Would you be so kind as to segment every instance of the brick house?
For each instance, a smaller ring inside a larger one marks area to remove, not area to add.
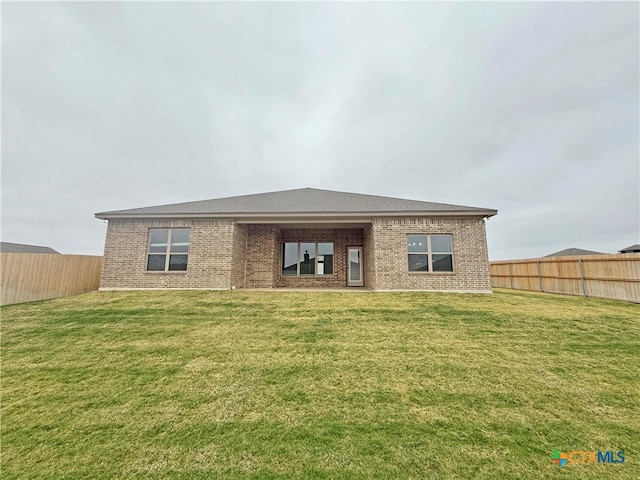
[[[108,221],[101,284],[101,289],[222,289],[245,288],[325,288],[362,287],[373,290],[401,290],[491,292],[485,226],[485,219],[496,214],[496,210],[315,189],[304,188],[291,190],[125,210],[97,213],[96,217]]]

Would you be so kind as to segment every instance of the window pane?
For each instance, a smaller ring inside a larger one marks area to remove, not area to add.
[[[298,247],[297,243],[284,243],[283,248],[283,256],[282,275],[297,275],[297,265]]]
[[[317,275],[333,275],[333,243],[318,243]]]
[[[164,271],[165,267],[166,255],[148,255],[148,259],[147,268],[148,271]]]
[[[149,230],[150,234],[150,242],[151,244],[162,243],[166,244],[167,243],[168,235],[168,229],[151,229]]]
[[[333,275],[333,255],[325,255],[323,256],[318,256],[318,270],[317,275]]]
[[[166,252],[167,247],[168,235],[168,229],[149,229],[149,253],[162,253]]]
[[[426,235],[407,235],[407,244],[408,252],[427,252],[427,239]]]
[[[181,255],[170,255],[169,264],[169,271],[183,271],[187,269],[187,261],[188,255],[179,254]]]
[[[429,271],[428,264],[428,256],[425,254],[408,254],[408,263],[409,271]]]
[[[333,243],[318,243],[318,255],[333,255]]]
[[[173,229],[171,232],[171,253],[187,253],[189,246],[189,229]]]
[[[333,255],[318,255],[318,260],[317,275],[333,275]]]
[[[452,256],[451,254],[432,254],[433,271],[446,271],[451,272],[453,271]]]
[[[315,247],[316,247],[315,243],[300,243],[300,275],[315,275]]]
[[[360,271],[361,267],[360,262],[361,262],[360,255],[360,250],[353,248],[355,249],[348,249],[349,265],[349,280],[355,282],[359,282],[361,279]]]
[[[431,251],[441,253],[452,253],[451,239],[451,235],[431,235]]]

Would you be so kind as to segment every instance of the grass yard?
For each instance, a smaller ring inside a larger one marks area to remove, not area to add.
[[[3,307],[2,312],[2,370],[1,441],[2,478],[101,479],[341,479],[532,478],[639,479],[640,471],[640,306],[619,302],[498,290],[494,295],[344,292],[182,292],[97,292],[77,297]],[[624,451],[625,463],[553,464],[549,458],[554,451]]]

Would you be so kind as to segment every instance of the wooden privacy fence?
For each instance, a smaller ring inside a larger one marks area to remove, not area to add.
[[[640,253],[636,254],[620,254],[559,257],[547,257],[535,259],[490,262],[491,282],[493,287],[577,295],[640,302]]]
[[[102,257],[96,256],[49,254],[13,253],[0,253],[1,287],[0,305],[17,303],[75,295],[98,289],[100,280]]]

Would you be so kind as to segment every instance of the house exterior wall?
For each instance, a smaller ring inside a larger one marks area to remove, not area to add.
[[[417,290],[491,292],[485,225],[483,218],[462,218],[429,217],[425,218],[387,218],[373,219],[372,225],[374,246],[372,255],[375,263],[374,284],[375,290]],[[409,272],[406,242],[407,234],[452,234],[454,272]]]
[[[318,228],[309,229],[281,229],[278,256],[278,286],[293,288],[335,288],[346,287],[347,274],[346,269],[346,246],[362,246],[364,242],[363,228],[357,228],[344,229],[336,228],[326,229]],[[334,242],[334,274],[330,276],[318,276],[304,277],[282,276],[281,272],[282,256],[282,245],[286,242]]]
[[[268,224],[252,225],[246,225],[247,231],[247,245],[245,263],[245,272],[244,283],[241,285],[246,288],[273,288],[277,286],[278,280],[280,259],[280,228],[276,225]]]
[[[231,263],[231,288],[241,288],[244,286],[246,271],[246,261],[248,242],[247,243],[248,229],[246,225],[236,224],[232,232],[231,253],[232,258]]]
[[[364,229],[363,261],[364,279],[364,285],[368,288],[374,290],[376,289],[376,273],[375,250],[375,243],[373,233],[373,224],[368,224]]]
[[[178,288],[229,289],[232,285],[232,278],[238,278],[240,274],[238,258],[242,256],[242,232],[232,220],[112,220],[108,222],[100,289],[127,289]],[[187,271],[179,272],[147,272],[146,268],[149,232],[149,228],[190,228],[189,254]]]
[[[202,288],[211,289],[288,287],[293,288],[338,288],[346,286],[346,246],[363,246],[364,287],[375,290],[414,290],[491,292],[485,226],[484,219],[476,217],[466,218],[431,217],[397,218],[375,218],[363,228],[281,228],[273,224],[236,224],[234,220],[111,220],[108,225],[100,289]],[[146,272],[149,228],[190,228],[190,238],[187,272]],[[334,275],[325,277],[295,277],[281,275],[283,242],[332,242],[334,246]],[[433,234],[447,233],[452,235],[454,272],[408,272],[406,234]]]

